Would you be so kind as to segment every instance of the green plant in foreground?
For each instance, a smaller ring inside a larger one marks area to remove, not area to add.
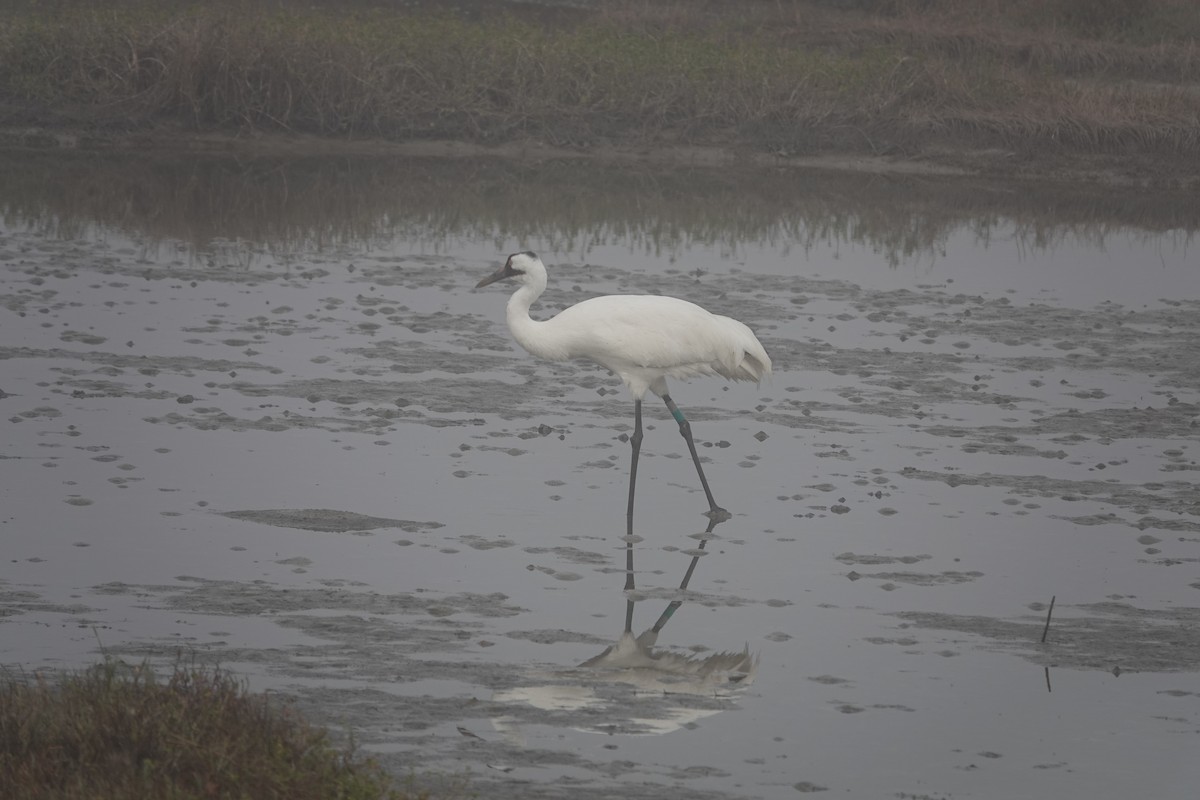
[[[130,667],[112,658],[103,663],[52,682],[39,675],[33,680],[7,674],[0,682],[0,798],[83,800],[142,798],[212,798],[216,797],[363,800],[411,797],[392,788],[389,776],[374,762],[357,758],[351,748],[334,748],[324,730],[312,726],[287,706],[269,700],[266,694],[250,694],[242,683],[222,670],[177,666],[169,678],[160,682],[148,666]]]

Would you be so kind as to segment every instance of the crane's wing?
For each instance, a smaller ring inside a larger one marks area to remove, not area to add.
[[[713,314],[697,305],[677,298],[641,295],[610,295],[585,301],[566,309],[548,322],[572,358],[589,358],[619,374],[628,369],[652,369],[670,377],[718,374],[730,379],[759,381],[770,373],[771,362],[760,342],[746,325],[731,318]]]

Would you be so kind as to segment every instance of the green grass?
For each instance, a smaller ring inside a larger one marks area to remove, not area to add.
[[[1200,6],[1177,0],[959,0],[861,0],[854,2],[695,2],[612,2],[567,16],[519,6],[498,12],[467,14],[370,6],[106,4],[20,5],[0,30],[0,123],[83,126],[121,130],[151,129],[166,124],[197,130],[261,130],[386,139],[450,138],[481,142],[535,140],[557,145],[714,143],[787,154],[826,151],[913,152],[939,145],[1110,153],[1132,151],[1195,155],[1200,148]]]
[[[293,800],[400,800],[411,797],[392,788],[389,777],[372,762],[357,758],[351,749],[334,748],[324,731],[311,726],[285,705],[264,695],[250,694],[236,679],[221,670],[177,667],[167,679],[159,682],[148,667],[131,668],[111,659],[93,668],[52,681],[7,675],[0,682],[0,796],[36,800],[169,800],[278,797]]]

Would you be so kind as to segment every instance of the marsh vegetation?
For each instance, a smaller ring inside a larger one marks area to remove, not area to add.
[[[90,668],[58,677],[3,675],[0,683],[0,795],[35,800],[154,798],[275,797],[357,800],[402,800],[413,797],[391,788],[392,780],[377,765],[347,749],[334,746],[325,730],[312,726],[279,699],[251,692],[227,671],[179,664],[164,680],[147,665],[134,667],[112,658]]]
[[[1184,0],[1014,0],[884,0],[650,3],[615,0],[576,8],[523,4],[202,4],[10,4],[8,24],[0,32],[0,121],[8,125],[70,125],[112,131],[176,128],[225,131],[255,130],[398,140],[433,138],[490,143],[529,140],[570,147],[690,144],[729,146],[781,155],[839,152],[927,155],[946,150],[1002,148],[1014,155],[1046,153],[1156,155],[1188,160],[1200,153],[1200,7]]]

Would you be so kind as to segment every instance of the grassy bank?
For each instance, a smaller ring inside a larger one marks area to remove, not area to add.
[[[778,154],[859,153],[921,155],[944,149],[1003,148],[1019,154],[1152,155],[1192,161],[1200,157],[1200,5],[1184,0],[797,0],[696,2],[601,2],[583,10],[481,3],[445,13],[435,6],[310,5],[15,4],[0,32],[0,125],[68,125],[123,131],[172,126],[204,131],[258,130],[399,140],[445,138],[490,143],[530,139],[561,146],[675,144],[722,145]]]
[[[156,681],[148,667],[131,668],[113,660],[53,682],[0,675],[0,796],[33,800],[126,800],[137,798],[281,797],[320,800],[402,800],[413,797],[391,789],[388,777],[373,764],[332,746],[325,734],[265,695],[253,695],[226,672],[179,667],[166,681]]]

